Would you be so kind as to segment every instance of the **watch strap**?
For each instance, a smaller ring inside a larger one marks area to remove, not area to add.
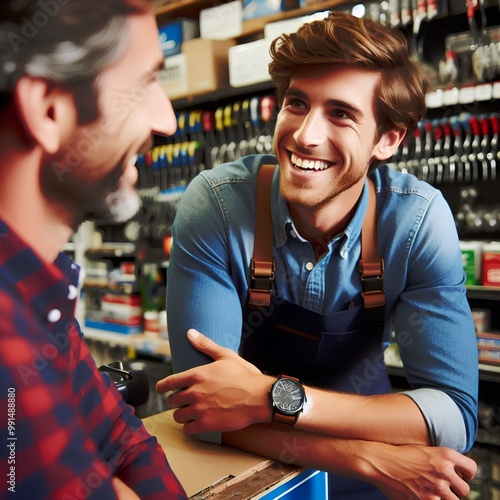
[[[273,409],[273,415],[271,425],[271,429],[276,430],[285,431],[289,431],[293,428],[296,423],[298,419],[298,412],[294,415],[287,415],[280,413]]]

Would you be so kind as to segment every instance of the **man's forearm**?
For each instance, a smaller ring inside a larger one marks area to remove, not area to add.
[[[317,434],[293,430],[289,432],[275,431],[265,424],[257,424],[238,431],[222,433],[223,444],[244,450],[248,452],[266,457],[283,463],[321,470],[332,473],[337,473],[354,477],[364,477],[362,473],[364,467],[362,451],[366,444],[362,441],[336,439]]]
[[[344,439],[357,439],[383,442],[396,445],[404,444],[430,445],[428,429],[424,418],[418,407],[412,399],[402,394],[389,394],[377,396],[363,396],[325,391],[306,387],[307,403],[305,410],[299,417],[296,429]]]
[[[370,482],[379,488],[392,500],[401,500],[411,498],[460,498],[469,492],[468,482],[475,476],[476,464],[470,459],[450,448],[412,445],[395,446],[374,441],[340,439],[294,430],[287,432],[274,431],[264,424],[259,424],[244,429],[223,434],[223,443],[231,446],[281,462],[355,478]]]

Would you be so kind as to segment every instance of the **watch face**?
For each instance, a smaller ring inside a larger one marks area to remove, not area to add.
[[[305,393],[300,383],[293,379],[281,378],[273,386],[271,396],[272,394],[272,400],[275,406],[278,411],[285,414],[294,415],[303,408]]]

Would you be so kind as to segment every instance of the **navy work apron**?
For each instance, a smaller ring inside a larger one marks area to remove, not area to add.
[[[372,329],[362,304],[348,310],[326,315],[317,313],[273,296],[269,310],[273,314],[257,309],[248,309],[245,324],[245,333],[240,346],[240,355],[255,365],[263,372],[274,375],[283,374],[299,378],[304,384],[333,390],[366,395],[381,394],[390,392],[391,386],[384,366],[381,345],[381,329],[376,331]],[[345,477],[329,475],[330,497],[335,499],[372,500],[386,498],[374,487],[368,483]]]
[[[320,314],[280,298],[275,293],[271,293],[269,307],[248,307],[243,318],[243,331],[239,354],[265,373],[275,375],[283,374],[299,378],[304,384],[332,390],[365,395],[383,394],[392,391],[383,360],[382,342],[383,328],[383,315],[364,307],[361,297],[354,299],[355,304],[346,310],[328,314]],[[369,483],[342,476],[329,475],[330,499],[377,500],[386,498],[379,490]]]

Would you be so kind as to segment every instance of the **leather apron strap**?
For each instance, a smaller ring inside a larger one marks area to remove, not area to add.
[[[271,164],[265,164],[260,167],[257,178],[256,195],[256,213],[253,257],[251,263],[251,285],[249,291],[249,307],[257,308],[270,306],[272,289],[275,273],[275,262],[272,255],[273,249],[273,228],[271,206],[271,189],[273,176],[276,166]],[[385,304],[385,293],[383,289],[384,262],[379,253],[376,219],[376,193],[373,181],[368,177],[369,195],[368,205],[362,228],[362,254],[359,264],[360,277],[363,289],[362,296],[365,311],[370,311],[376,313],[383,323]]]
[[[380,257],[378,244],[376,214],[376,193],[374,184],[372,180],[368,177],[369,195],[368,206],[363,223],[361,236],[362,240],[362,255],[359,264],[359,270],[363,289],[362,296],[365,310],[375,312],[385,308],[385,293],[383,289],[384,265],[384,260]]]
[[[265,164],[260,167],[258,174],[256,190],[256,213],[254,237],[254,244],[253,257],[251,263],[251,286],[249,290],[249,299],[248,303],[249,307],[257,308],[270,306],[272,287],[275,271],[275,262],[272,255],[273,249],[273,227],[271,207],[271,190],[273,177],[276,166],[271,164]]]

